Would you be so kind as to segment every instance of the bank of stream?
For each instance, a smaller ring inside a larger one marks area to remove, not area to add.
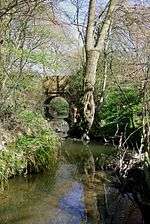
[[[86,146],[79,142],[68,141],[63,144],[61,151],[61,156],[62,158],[58,167],[54,172],[50,172],[33,175],[26,177],[16,177],[10,180],[9,181],[6,190],[0,193],[0,224],[76,224],[85,223],[89,224],[108,223],[123,224],[121,223],[142,223],[138,217],[139,222],[135,218],[139,212],[135,207],[131,209],[135,213],[130,222],[126,222],[113,217],[118,217],[115,210],[115,215],[109,214],[109,211],[113,212],[115,206],[114,199],[120,203],[120,207],[122,204],[116,193],[112,192],[109,187],[109,179],[105,172],[101,172],[95,173],[96,180],[93,185],[90,180],[91,177],[90,172],[92,165],[91,151],[94,158],[95,162],[103,151],[114,150],[109,146],[102,146],[95,144],[93,144]],[[110,199],[112,203],[109,203],[109,198],[105,197],[111,193],[112,197]]]

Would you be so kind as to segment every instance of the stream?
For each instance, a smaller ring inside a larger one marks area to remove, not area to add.
[[[66,141],[63,145],[61,150],[62,158],[58,166],[57,170],[45,173],[37,174],[25,177],[16,177],[9,180],[8,186],[4,192],[0,192],[0,224],[79,224],[84,223],[91,224],[104,223],[103,216],[99,217],[98,206],[101,207],[102,213],[106,213],[103,210],[104,206],[105,184],[105,173],[101,172],[99,175],[103,177],[96,181],[98,183],[94,188],[87,180],[88,176],[84,174],[85,168],[90,169],[89,164],[86,163],[89,149],[94,157],[98,157],[99,153],[111,146],[101,146],[96,144],[92,144],[87,146],[80,142]],[[97,202],[97,195],[99,195],[99,199]],[[117,224],[116,220],[114,224]],[[123,223],[122,221],[117,223]]]

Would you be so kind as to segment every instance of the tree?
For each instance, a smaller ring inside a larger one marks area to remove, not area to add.
[[[84,105],[84,115],[88,130],[90,129],[93,123],[95,111],[95,105],[93,93],[94,91],[94,87],[96,80],[96,73],[98,62],[99,57],[101,52],[102,52],[105,47],[107,40],[108,35],[111,25],[113,17],[113,14],[118,1],[116,0],[110,0],[107,6],[107,10],[106,15],[101,27],[100,27],[98,22],[98,27],[95,27],[95,20],[96,14],[95,16],[96,6],[96,0],[90,0],[89,2],[88,19],[86,31],[85,49],[86,55],[85,77],[84,82],[84,97],[83,101]]]

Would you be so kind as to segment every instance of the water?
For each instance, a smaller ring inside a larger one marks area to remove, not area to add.
[[[38,174],[26,177],[16,177],[10,180],[9,181],[8,187],[5,191],[0,193],[0,224],[79,224],[83,223],[92,224],[104,223],[109,224],[112,219],[112,216],[107,216],[105,209],[105,191],[104,186],[107,184],[105,172],[99,172],[95,177],[97,184],[92,185],[88,178],[91,178],[90,172],[94,169],[93,162],[98,161],[99,158],[102,158],[102,154],[115,150],[108,146],[101,146],[97,144],[90,144],[87,146],[79,142],[68,141],[63,144],[61,160],[57,170],[45,173]],[[116,205],[115,201],[108,198],[108,206],[110,211],[113,211]],[[113,224],[121,224],[126,223],[120,219],[115,218]],[[115,211],[115,216],[120,213]],[[108,190],[107,193],[109,195]],[[113,208],[111,208],[113,204]]]

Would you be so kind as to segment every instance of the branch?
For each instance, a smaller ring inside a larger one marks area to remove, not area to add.
[[[86,36],[86,50],[90,50],[93,49],[94,45],[94,38],[93,34],[94,30],[95,14],[96,2],[96,0],[90,0],[89,4],[88,19],[87,25]]]
[[[118,1],[119,0],[110,0],[110,4],[109,4],[107,13],[104,21],[103,24],[97,44],[95,48],[99,51],[104,48],[105,39],[107,38],[110,27],[112,20],[112,16],[115,9],[116,5]]]

